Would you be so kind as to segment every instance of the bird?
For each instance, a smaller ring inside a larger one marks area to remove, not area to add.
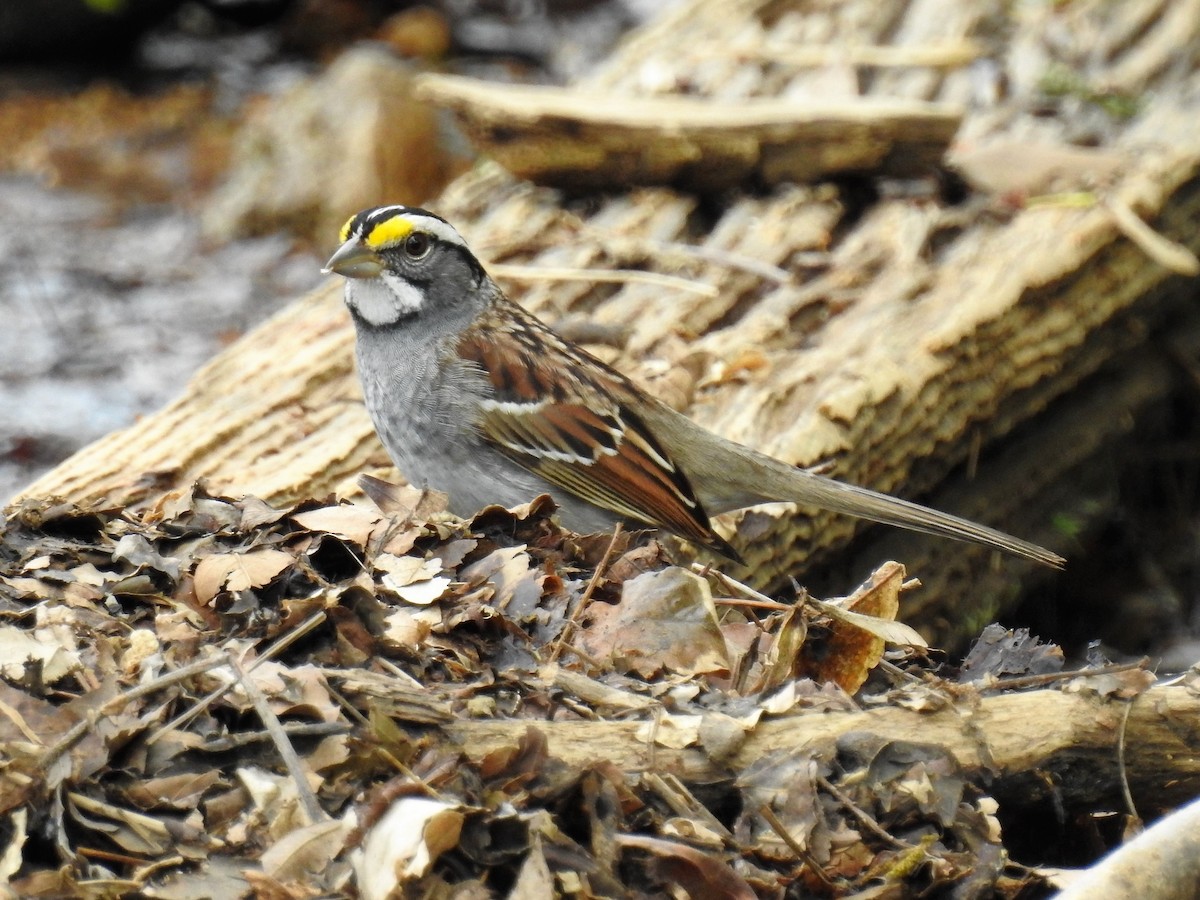
[[[344,276],[344,299],[355,328],[357,367],[367,409],[386,452],[412,485],[446,493],[451,514],[466,517],[491,504],[514,507],[544,493],[555,499],[561,524],[577,533],[598,533],[622,524],[662,530],[739,562],[737,551],[714,528],[710,516],[766,503],[787,502],[998,549],[1058,569],[1065,565],[1061,555],[990,527],[792,465],[715,434],[645,392],[624,375],[559,334],[506,296],[455,228],[443,217],[419,207],[389,204],[358,212],[341,228],[340,245],[321,271]]]

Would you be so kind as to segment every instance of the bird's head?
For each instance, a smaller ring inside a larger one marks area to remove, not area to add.
[[[481,295],[480,288],[487,275],[458,232],[443,218],[420,208],[397,205],[370,208],[350,218],[340,232],[341,245],[322,270],[346,277],[346,303],[359,323],[382,328],[432,313],[453,314],[457,307],[471,307]]]

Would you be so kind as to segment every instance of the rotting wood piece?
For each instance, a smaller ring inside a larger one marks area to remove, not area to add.
[[[1200,761],[1187,737],[1200,729],[1200,699],[1190,686],[1153,686],[1127,704],[1100,700],[1087,693],[1049,689],[982,697],[969,704],[964,697],[925,713],[895,706],[852,712],[802,712],[761,720],[730,757],[716,761],[700,747],[677,749],[653,744],[645,736],[653,731],[652,721],[539,722],[536,726],[548,739],[550,756],[574,768],[604,760],[624,772],[671,772],[688,783],[719,781],[772,754],[833,754],[840,739],[852,733],[866,733],[882,740],[917,741],[946,747],[968,774],[1003,792],[1006,784],[1022,784],[1026,803],[1040,800],[1028,792],[1032,782],[1040,782],[1042,792],[1054,790],[1066,806],[1119,800],[1122,762],[1135,803],[1149,807],[1167,807],[1200,794]],[[475,759],[516,744],[531,725],[528,720],[457,721],[443,729]],[[1121,761],[1118,750],[1122,728],[1126,757]]]
[[[673,185],[706,193],[745,185],[762,186],[788,182],[809,182],[833,175],[856,172],[905,177],[928,173],[942,158],[962,119],[962,109],[949,104],[867,97],[823,102],[758,99],[733,102],[678,96],[631,97],[544,86],[495,84],[459,76],[423,75],[418,83],[418,96],[454,111],[481,152],[492,157],[514,175],[537,183],[576,190],[641,185]]]
[[[165,408],[84,448],[23,491],[22,497],[59,497],[83,506],[114,505],[136,508],[153,504],[169,491],[182,489],[201,479],[213,489],[234,496],[254,495],[274,504],[305,496],[320,496],[353,479],[368,466],[386,464],[386,457],[371,427],[353,371],[353,332],[338,290],[330,283],[283,310],[210,361],[189,382],[183,394]]]
[[[998,524],[1086,457],[1085,445],[1065,435],[1052,415],[1031,422],[1057,398],[1083,384],[1116,357],[1138,353],[1129,342],[1156,340],[1144,324],[1121,336],[1133,309],[1143,323],[1154,324],[1163,299],[1179,281],[1118,233],[1102,208],[1095,208],[1076,218],[1052,211],[1039,229],[1036,212],[1024,212],[1005,228],[964,238],[976,246],[958,263],[939,266],[925,292],[905,305],[899,288],[864,305],[857,325],[875,329],[874,346],[867,351],[865,334],[842,330],[845,344],[834,338],[838,327],[832,323],[814,354],[830,361],[831,384],[814,400],[840,439],[860,469],[838,467],[833,474],[893,491],[897,486],[867,473],[906,470],[907,496],[919,495],[972,453],[972,444],[997,442],[1020,424],[1045,430],[1044,446],[1054,452],[1029,458],[1024,470],[1002,474],[1009,487],[989,492],[981,478],[979,495],[987,504],[951,507],[952,511]],[[856,524],[843,519],[777,509],[746,514],[758,518],[757,534],[787,530],[800,539],[788,541],[759,540],[739,549],[760,582],[770,583],[808,565],[814,546],[827,543],[829,531],[848,533]],[[1167,234],[1195,249],[1200,239],[1187,225],[1200,207],[1200,181],[1195,180],[1196,157],[1186,166],[1149,166],[1125,186],[1145,197],[1170,195],[1170,204],[1156,223]],[[729,434],[749,407],[730,402],[709,425]],[[1124,426],[1106,416],[1090,422],[1099,438],[1124,435]],[[732,328],[726,335],[712,334],[703,340],[710,347],[724,337],[730,342],[723,354],[733,355],[742,339]],[[772,375],[772,401],[779,402],[788,380],[781,365]],[[806,444],[816,436],[782,420],[780,427]],[[1045,531],[1022,531],[1024,536],[1064,550]],[[798,359],[790,380],[816,367]],[[845,401],[829,389],[841,387],[851,397],[845,413],[839,407]],[[803,451],[796,461],[811,465],[816,459]],[[956,546],[945,549],[953,555],[972,552]],[[861,365],[870,357],[876,368]]]

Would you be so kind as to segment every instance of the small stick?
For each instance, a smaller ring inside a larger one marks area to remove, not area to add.
[[[1137,700],[1136,696],[1127,703],[1118,733],[1117,758],[1122,795],[1130,814],[1140,822],[1143,822],[1136,809],[1129,784],[1126,763],[1126,738],[1129,718],[1133,704]]]
[[[265,728],[270,735],[290,776],[296,785],[299,798],[311,825],[326,820],[327,816],[309,784],[297,753],[278,718],[271,709],[264,694],[248,676],[248,672],[229,654],[225,652],[226,658],[254,707]]]
[[[818,775],[815,780],[819,786],[830,794],[862,825],[869,831],[881,839],[898,849],[911,850],[918,849],[916,846],[891,835],[871,816],[859,807],[843,792],[825,777]]]
[[[715,286],[676,276],[638,270],[606,270],[564,267],[530,266],[510,264],[489,264],[487,267],[494,277],[502,280],[525,281],[580,281],[602,283],[629,283],[646,284],[690,292],[711,298],[719,295],[719,289]]]
[[[219,687],[161,727],[149,736],[146,743],[151,746],[165,735],[177,729],[206,709],[229,690],[231,684],[226,684]],[[256,659],[251,665],[249,671],[252,671],[264,662],[276,656],[301,637],[307,634],[325,619],[325,613],[321,611],[311,616],[294,629],[283,635]]]
[[[759,812],[776,833],[801,861],[807,865],[812,871],[826,886],[832,888],[836,886],[808,850],[801,846],[790,834],[783,823],[769,806],[765,803],[760,807]]]
[[[42,754],[39,765],[43,771],[48,770],[61,755],[68,751],[92,729],[101,718],[114,714],[133,701],[166,687],[223,665],[225,660],[218,657],[199,661],[165,674],[148,682],[137,685],[115,696],[87,715],[73,726],[53,745]]]
[[[714,604],[721,606],[769,610],[775,612],[785,612],[794,608],[795,604],[788,604],[777,601],[763,600],[755,600],[740,598],[714,598]]]
[[[1137,661],[1110,665],[1094,668],[1058,672],[998,679],[980,686],[981,692],[1019,689],[1029,687],[1037,687],[1072,678],[1114,673],[1145,668],[1147,660],[1143,658]]]
[[[567,640],[576,626],[583,612],[590,603],[593,594],[608,564],[622,530],[622,526],[619,521],[614,527],[612,537],[583,594],[578,604],[553,647],[548,662],[555,662],[564,648]]]

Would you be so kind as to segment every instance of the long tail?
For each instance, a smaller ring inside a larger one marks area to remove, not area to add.
[[[768,457],[760,487],[762,494],[911,530],[992,547],[1059,569],[1065,566],[1065,558],[1040,546],[986,526],[905,500],[842,482],[786,465]]]
[[[690,478],[708,514],[717,514],[767,502],[788,501],[925,533],[991,547],[1061,570],[1066,559],[1040,546],[986,526],[901,499],[818,475],[728,440],[717,438],[683,415],[660,404],[652,404],[642,412],[658,432],[675,435],[670,452]]]

